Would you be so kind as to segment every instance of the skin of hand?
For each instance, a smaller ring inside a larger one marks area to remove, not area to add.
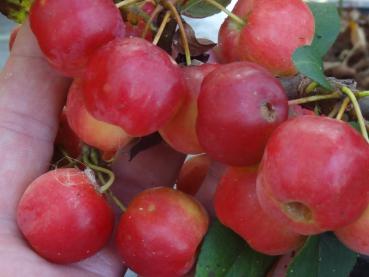
[[[122,263],[112,247],[106,248],[94,256],[81,262],[69,265],[59,265],[51,263],[40,257],[29,247],[17,228],[16,219],[17,204],[21,196],[29,184],[36,178],[48,170],[53,150],[53,144],[58,127],[58,120],[71,80],[64,77],[52,69],[43,56],[29,27],[30,23],[26,22],[19,32],[9,59],[0,73],[0,151],[2,158],[0,165],[0,268],[2,277],[35,276],[42,277],[46,276],[61,277],[69,276],[73,277],[122,276],[125,271]],[[138,192],[150,186],[171,186],[174,182],[185,157],[166,146],[161,144],[138,155],[133,162],[128,162],[127,156],[123,154],[115,165],[115,170],[118,176],[117,186],[122,186],[118,191],[118,197],[122,197],[126,203]]]

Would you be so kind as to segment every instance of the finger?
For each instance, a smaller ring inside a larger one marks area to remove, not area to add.
[[[123,151],[119,156],[113,165],[113,169],[116,174],[117,180],[113,186],[113,190],[116,196],[120,198],[127,205],[135,195],[148,188],[161,186],[170,187],[174,186],[176,180],[180,169],[185,159],[185,155],[175,151],[169,146],[163,142],[140,153],[130,162],[130,158],[129,151]]]
[[[10,57],[0,75],[0,150],[2,161],[0,168],[0,187],[1,191],[0,198],[0,217],[7,217],[14,218],[18,201],[27,186],[38,176],[47,170],[53,149],[53,142],[56,134],[58,123],[58,115],[63,104],[69,81],[57,73],[51,68],[43,57],[35,39],[29,28],[29,24],[25,23],[19,32]]]

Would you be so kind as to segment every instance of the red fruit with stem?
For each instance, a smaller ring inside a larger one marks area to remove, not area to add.
[[[198,247],[202,240],[208,228],[208,217],[203,207],[193,198],[179,191],[168,188],[156,188],[143,191],[134,198],[123,215],[120,222],[117,233],[117,244],[118,250],[125,264],[134,271],[141,276],[160,277],[171,277],[182,276],[188,272],[192,267],[195,261]]]
[[[128,37],[132,36],[133,37],[142,37],[148,20],[154,11],[157,3],[149,1],[145,1],[143,4],[135,8],[139,10],[138,11],[138,12],[134,10],[131,12],[129,11],[127,16],[127,20],[125,21],[126,25],[126,36]],[[151,41],[153,40],[153,33],[151,29],[149,28],[147,33],[145,37],[146,40]]]
[[[205,154],[193,156],[186,160],[181,169],[178,178],[176,185],[177,185],[177,189],[186,193],[194,196],[200,188],[208,173],[211,162],[210,158]]]
[[[218,39],[218,44],[217,51],[219,59],[222,63],[228,63],[230,62],[239,61],[239,54],[237,50],[239,42],[240,30],[239,24],[235,22],[231,19],[227,18],[221,26],[219,30]]]
[[[85,173],[73,168],[65,168],[51,171],[39,177],[33,182],[29,186],[23,195],[18,205],[17,218],[18,225],[22,233],[28,242],[37,253],[44,258],[56,263],[73,263],[94,255],[105,246],[112,232],[114,221],[114,216],[112,210],[102,195],[96,191],[95,183]]]
[[[186,85],[186,98],[174,117],[159,131],[164,140],[176,150],[183,153],[190,154],[196,154],[204,152],[199,143],[196,132],[196,120],[198,112],[197,103],[198,97],[203,79],[211,72],[216,69],[220,65],[212,64],[203,64],[199,66],[184,67],[182,70]]]
[[[243,25],[237,22],[230,18],[226,18],[219,30],[218,37],[218,43],[217,50],[218,56],[221,62],[226,63],[238,61],[240,60],[240,50],[238,49],[239,45],[239,40],[241,32]],[[242,18],[246,17],[251,10],[254,0],[245,0],[243,1],[237,1],[237,2],[232,12],[238,16]]]
[[[296,232],[308,235],[336,229],[356,221],[368,204],[367,197],[369,189],[369,146],[362,136],[354,129],[346,123],[325,117],[304,115],[288,121],[279,127],[270,138],[264,153],[257,180],[257,192],[261,206],[274,218],[288,225]]]
[[[140,38],[127,38],[114,40],[98,50],[89,63],[83,81],[83,88],[85,103],[88,110],[95,118],[122,127],[130,136],[143,136],[155,132],[164,126],[173,116],[182,102],[185,91],[184,81],[180,69],[171,59],[168,54],[158,47]]]
[[[211,158],[229,165],[238,166],[245,166],[252,165],[260,161],[267,141],[273,130],[287,118],[288,106],[286,95],[279,81],[263,68],[255,64],[243,62],[224,65],[207,75],[203,82],[198,100],[197,132],[200,144]]]
[[[239,2],[234,9],[234,13],[244,19],[245,25],[233,22],[228,18],[224,23],[219,34],[220,38],[220,43],[223,59],[230,61],[240,60],[251,61],[259,64],[266,68],[274,74],[282,76],[295,74],[296,70],[292,60],[292,56],[295,50],[302,46],[311,44],[314,36],[315,26],[314,16],[307,5],[301,0],[249,0]],[[237,28],[240,32],[237,36]],[[231,44],[234,48],[228,48]]]
[[[296,249],[302,245],[306,238],[290,230],[287,225],[283,224],[271,217],[261,207],[258,201],[256,193],[256,185],[257,167],[239,168],[231,168],[227,169],[220,182],[217,188],[214,200],[214,204],[217,217],[224,225],[230,228],[242,237],[254,250],[269,255],[282,255]]]
[[[361,216],[354,222],[349,225],[343,227],[334,231],[339,240],[349,248],[354,251],[364,255],[369,255],[369,208],[368,206]]]
[[[106,153],[114,154],[117,150],[126,145],[131,141],[132,137],[128,136],[124,130],[118,126],[113,125],[96,119],[86,110],[81,89],[81,83],[79,80],[75,80],[72,85],[69,91],[67,100],[66,113],[69,125],[82,141]]]
[[[30,22],[33,33],[34,33],[43,52],[51,64],[57,69],[68,76],[77,76],[81,75],[91,55],[100,47],[117,37],[123,37],[125,34],[125,25],[118,9],[112,0],[86,0],[82,1],[78,0],[35,0],[30,12]]]

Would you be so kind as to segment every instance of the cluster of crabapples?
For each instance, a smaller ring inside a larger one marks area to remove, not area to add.
[[[316,116],[298,106],[289,107],[286,92],[276,77],[295,75],[296,71],[291,58],[296,48],[311,43],[314,35],[314,18],[308,6],[302,0],[240,0],[232,12],[245,21],[243,25],[231,18],[225,20],[219,32],[219,43],[215,52],[220,63],[189,66],[179,66],[170,55],[151,42],[154,31],[146,31],[143,19],[138,17],[135,25],[123,20],[119,8],[110,0],[35,0],[30,13],[30,25],[46,58],[54,68],[65,75],[73,78],[63,116],[61,133],[68,132],[67,123],[79,139],[66,141],[60,140],[71,156],[79,156],[79,141],[99,149],[107,160],[133,139],[158,132],[173,149],[186,154],[207,153],[193,159],[184,167],[176,188],[154,188],[142,192],[133,199],[122,216],[115,235],[116,246],[124,264],[142,276],[183,276],[193,267],[199,245],[207,231],[209,219],[204,207],[193,197],[205,176],[211,160],[217,161],[228,166],[216,189],[214,205],[218,219],[245,239],[255,250],[271,255],[282,255],[301,246],[307,235],[334,230],[341,241],[358,252],[369,254],[369,210],[364,212],[368,205],[369,179],[369,146],[361,135],[344,122],[321,116]],[[92,173],[74,168],[59,168],[37,178],[27,189],[20,201],[18,209],[18,225],[27,241],[38,254],[54,263],[73,263],[92,256],[106,245],[112,235],[115,216]],[[147,15],[153,15],[158,3],[147,2],[142,6]]]

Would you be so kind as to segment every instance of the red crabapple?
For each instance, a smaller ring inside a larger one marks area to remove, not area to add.
[[[296,70],[292,60],[292,55],[296,49],[302,46],[311,44],[314,36],[315,28],[314,16],[306,3],[301,0],[240,0],[232,11],[246,21],[244,26],[231,21],[228,17],[221,28],[219,35],[220,47],[223,59],[227,62],[241,60],[254,62],[263,66],[276,75],[283,76],[296,74]]]
[[[354,129],[346,123],[325,117],[305,115],[288,121],[277,128],[268,141],[259,171],[257,182],[257,192],[260,203],[266,212],[278,220],[288,225],[296,232],[307,235],[320,233],[329,230],[334,230],[349,224],[357,220],[367,206],[367,197],[369,190],[369,146],[362,136]]]
[[[290,230],[286,224],[281,223],[273,218],[261,208],[256,195],[256,185],[257,167],[235,168],[230,167],[226,171],[217,187],[214,202],[217,217],[224,225],[230,228],[242,237],[254,250],[269,255],[282,255],[296,249],[302,245],[305,239],[304,237]]]
[[[130,136],[143,136],[155,132],[164,126],[173,116],[182,102],[185,91],[184,82],[180,68],[174,63],[165,51],[141,38],[127,38],[114,40],[98,50],[93,56],[88,65],[83,81],[83,88],[85,103],[88,111],[97,119],[121,126]]]
[[[121,218],[117,233],[117,244],[118,250],[126,266],[130,268],[138,274],[147,277],[171,277],[182,276],[188,272],[192,267],[195,261],[198,247],[202,240],[208,228],[208,217],[203,207],[193,198],[179,191],[169,188],[161,188],[146,189],[134,198]]]
[[[30,22],[32,30],[37,39],[41,49],[51,64],[57,69],[66,75],[75,77],[81,75],[88,60],[93,53],[100,47],[117,37],[123,37],[125,34],[125,26],[119,10],[114,4],[112,0],[49,0],[35,0],[30,12]]]
[[[193,156],[186,160],[181,169],[178,178],[176,185],[177,185],[177,189],[186,193],[194,196],[198,191],[206,177],[208,173],[211,162],[210,158],[205,154],[200,154],[202,155]]]
[[[112,232],[114,221],[114,216],[112,210],[102,195],[96,191],[94,181],[89,178],[85,173],[73,168],[64,168],[51,171],[39,177],[31,183],[24,193],[18,205],[17,218],[18,225],[22,233],[28,242],[39,255],[50,261],[57,263],[71,263],[79,261],[93,255],[105,246]]]
[[[238,166],[254,165],[260,161],[267,141],[273,130],[282,122],[287,119],[288,106],[286,94],[278,80],[260,66],[247,62],[239,62],[224,65],[213,71],[204,78],[198,100],[197,132],[200,144],[208,155],[213,159],[229,165]]]
[[[369,208],[368,206],[361,216],[354,222],[349,225],[343,227],[334,231],[339,240],[349,248],[354,251],[364,255],[369,255]]]
[[[203,79],[211,72],[219,66],[215,64],[203,64],[199,66],[184,67],[182,71],[186,84],[186,96],[183,103],[175,115],[160,131],[160,133],[164,140],[176,150],[188,154],[196,154],[204,152],[199,143],[196,132],[196,120],[198,112],[197,101]]]
[[[132,138],[125,133],[120,127],[95,119],[86,109],[84,104],[80,81],[75,79],[69,91],[67,100],[66,111],[68,122],[73,131],[78,135],[81,140],[87,144],[97,148],[106,153],[114,154],[117,150],[130,142]]]

